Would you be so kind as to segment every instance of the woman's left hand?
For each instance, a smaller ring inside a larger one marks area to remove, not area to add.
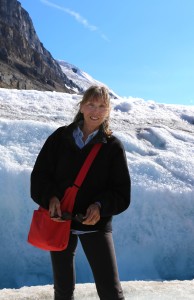
[[[94,203],[95,204],[91,204],[88,208],[86,214],[84,218],[84,222],[83,220],[82,224],[87,225],[95,225],[100,219],[100,209],[99,205]]]

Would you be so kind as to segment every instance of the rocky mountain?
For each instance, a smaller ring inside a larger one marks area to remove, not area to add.
[[[52,90],[70,93],[74,93],[74,91],[82,92],[82,88],[81,88],[69,78],[65,74],[56,60],[52,56],[49,51],[46,50],[36,34],[32,21],[28,13],[22,8],[20,3],[16,0],[0,0],[0,87],[3,88],[29,89],[44,90],[52,91]]]

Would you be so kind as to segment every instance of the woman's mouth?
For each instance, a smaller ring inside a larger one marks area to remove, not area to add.
[[[99,120],[99,118],[97,117],[90,117],[91,120]]]

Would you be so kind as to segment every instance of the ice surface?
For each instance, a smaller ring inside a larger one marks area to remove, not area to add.
[[[121,282],[122,286],[125,297],[126,300],[194,300],[194,280],[190,281],[166,281],[162,282],[154,281],[141,281]],[[23,287],[19,289],[6,289],[0,290],[0,300],[53,300],[53,286],[49,285],[45,286],[41,286]],[[85,284],[77,284],[75,290],[75,300],[95,300],[99,299],[96,292],[95,285],[91,283],[87,283]]]

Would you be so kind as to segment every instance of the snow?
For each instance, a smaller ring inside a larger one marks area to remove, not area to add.
[[[114,237],[120,277],[127,299],[194,299],[194,160],[194,106],[186,106],[158,104],[154,102],[136,98],[111,99],[112,110],[111,117],[111,127],[116,135],[122,140],[125,148],[132,181],[132,201],[128,210],[121,215],[114,218]],[[31,246],[26,241],[33,210],[38,206],[30,199],[30,174],[37,155],[46,138],[58,127],[70,123],[77,110],[81,96],[54,92],[25,91],[0,89],[0,204],[1,218],[0,235],[1,239],[0,252],[0,299],[52,299],[52,276],[49,253],[42,251]],[[76,259],[77,282],[76,293],[76,299],[97,299],[91,271],[79,244]]]
[[[57,60],[63,72],[67,77],[70,81],[72,81],[83,91],[84,91],[92,85],[104,85],[103,83],[98,81],[92,77],[87,73],[75,66],[65,61],[61,60]],[[120,98],[115,92],[109,89],[109,90],[111,94],[114,98]],[[77,93],[78,93],[78,89],[67,86],[68,88],[72,89]]]
[[[67,62],[60,60],[58,62],[62,70],[68,78],[74,82],[76,84],[84,91],[93,83],[94,84],[100,84],[100,82],[99,82],[94,79],[88,74],[75,66]]]
[[[190,281],[166,281],[162,282],[154,281],[145,282],[147,281],[143,281],[121,282],[122,286],[125,297],[126,300],[189,300],[189,299],[193,300],[194,296],[194,280]],[[23,287],[19,289],[3,289],[0,293],[0,300],[41,300],[53,300],[53,285],[46,285],[44,286]],[[75,293],[75,300],[86,299],[91,300],[95,300],[99,299],[96,292],[95,285],[92,283],[86,283],[84,284],[76,284]]]

